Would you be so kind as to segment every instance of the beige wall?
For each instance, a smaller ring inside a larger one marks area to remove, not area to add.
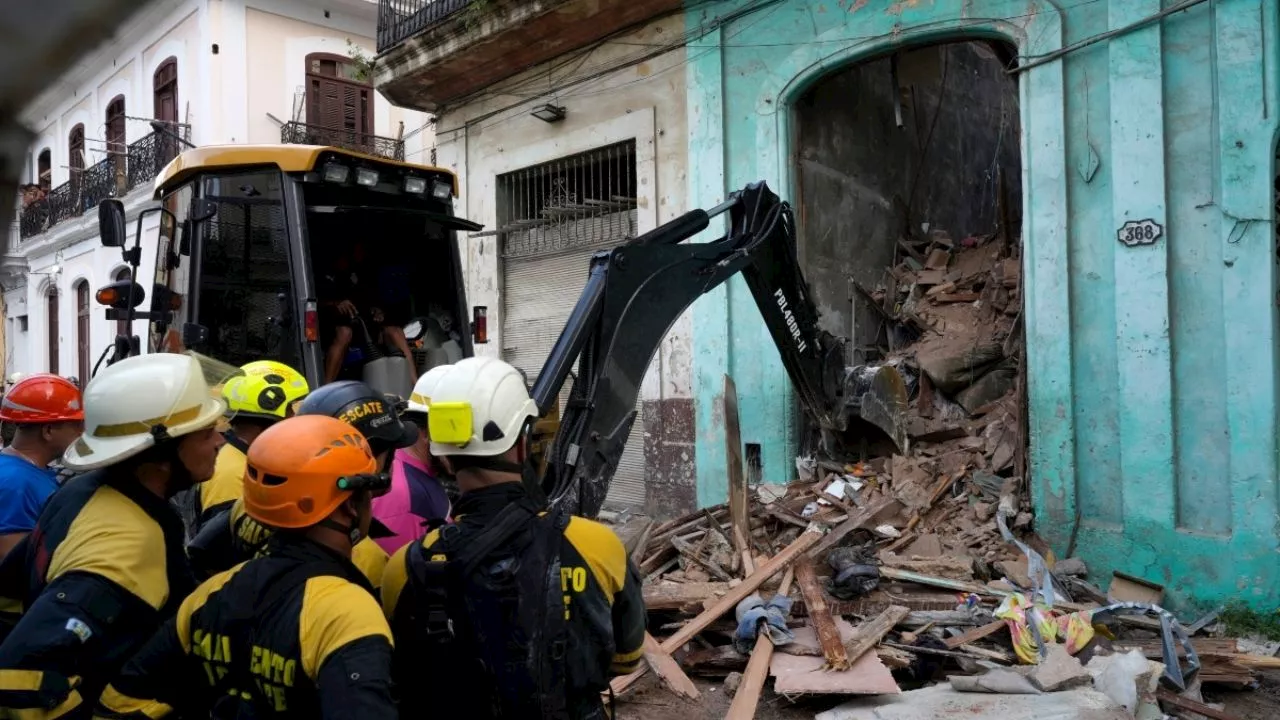
[[[652,51],[654,46],[671,42],[684,32],[682,14],[655,21],[615,43],[600,46],[578,65],[566,78],[560,69],[569,58],[559,58],[484,92],[484,99],[464,104],[441,114],[438,128],[439,164],[459,172],[462,188],[456,212],[493,229],[496,223],[496,175],[632,138],[637,142],[638,230],[642,233],[687,211],[686,97],[683,47],[579,85],[569,83]],[[502,291],[499,240],[493,236],[467,239],[463,257],[469,303],[488,306],[490,343],[476,348],[479,354],[500,354]],[[684,316],[675,324],[646,380],[642,398],[690,397],[690,323]],[[529,115],[530,109],[548,101],[566,107],[566,119],[550,125]],[[531,92],[553,83],[560,89],[553,94],[531,98]]]
[[[322,52],[348,56],[347,40],[362,48],[367,57],[374,56],[375,41],[371,38],[346,33],[252,8],[246,8],[246,43],[250,60],[248,68],[248,143],[280,142],[280,125],[268,117],[268,112],[283,122],[291,120],[295,94],[305,87],[305,58],[309,53]],[[425,125],[426,114],[391,106],[381,95],[375,92],[374,121],[376,134],[395,138],[403,121],[406,136]],[[406,144],[406,154],[413,153],[416,157],[406,157],[411,161],[422,161],[420,147],[430,147],[430,129],[415,134]],[[305,120],[305,110],[298,119]]]

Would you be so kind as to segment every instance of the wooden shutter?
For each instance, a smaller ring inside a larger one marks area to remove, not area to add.
[[[153,76],[154,108],[154,117],[158,120],[171,123],[178,123],[178,108],[177,63],[176,58],[171,57],[162,62]]]
[[[88,381],[90,373],[91,352],[89,287],[87,281],[81,281],[76,288],[77,318],[77,335],[78,381],[82,390]]]
[[[49,372],[55,374],[59,373],[59,325],[58,321],[59,307],[57,290],[51,289],[47,296],[47,314],[49,365]]]

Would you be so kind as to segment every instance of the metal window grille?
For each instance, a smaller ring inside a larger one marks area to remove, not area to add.
[[[591,245],[610,246],[620,244],[636,235],[636,145],[634,139],[498,176],[497,181],[497,229],[491,233],[501,236],[503,257],[510,258],[547,254]]]

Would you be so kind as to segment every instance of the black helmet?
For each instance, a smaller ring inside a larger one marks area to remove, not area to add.
[[[306,396],[296,409],[296,415],[325,415],[342,420],[358,429],[366,438],[375,454],[394,449],[412,446],[418,439],[419,431],[415,425],[403,422],[399,415],[397,403],[379,393],[365,383],[358,381],[339,381],[323,386]]]

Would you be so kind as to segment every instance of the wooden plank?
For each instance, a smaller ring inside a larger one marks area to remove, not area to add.
[[[823,591],[818,582],[811,557],[803,557],[794,566],[795,577],[805,601],[810,621],[817,635],[827,662],[827,668],[839,671],[848,669],[850,665],[837,627],[825,600]]]
[[[735,547],[739,554],[750,551],[744,542],[740,545],[736,534],[740,531],[743,542],[749,534],[749,503],[747,483],[743,465],[743,451],[740,430],[737,395],[735,383],[729,375],[725,373],[723,389],[723,414],[724,418],[728,483],[728,500],[730,520]]]
[[[871,620],[863,623],[856,628],[854,636],[845,644],[847,657],[854,663],[865,653],[880,643],[883,637],[890,631],[910,613],[909,609],[903,606],[893,605]]]
[[[701,556],[697,549],[680,539],[673,537],[670,541],[681,555],[699,565],[709,572],[713,576],[726,582],[732,579],[728,572],[723,569],[720,565],[713,560]]]
[[[646,554],[650,536],[654,526],[654,522],[650,520],[646,522],[643,530],[636,536],[634,536],[634,544],[629,550],[628,554],[632,563],[638,567]]]
[[[895,497],[882,497],[863,508],[827,534],[810,550],[810,555],[817,557],[834,547],[850,533],[869,524],[880,514],[898,502]]]
[[[655,673],[663,684],[674,693],[688,699],[695,700],[699,698],[699,693],[696,687],[672,657],[647,631],[644,640],[644,657],[649,666]]]
[[[1236,638],[1191,638],[1191,645],[1198,655],[1232,656],[1238,653],[1238,644]],[[1135,640],[1119,639],[1112,642],[1118,653],[1133,649],[1139,649],[1147,658],[1158,659],[1163,658],[1163,644],[1161,640]],[[1186,655],[1182,647],[1179,643],[1176,648],[1179,656]]]
[[[1003,597],[1012,595],[1013,592],[979,584],[935,577],[890,567],[880,567],[880,573],[881,577],[917,583],[924,585],[980,595]],[[1053,607],[1071,612],[1089,609],[1095,607],[1075,603],[1063,602],[1057,602]],[[1132,616],[1118,616],[1118,621],[1124,621]]]
[[[688,583],[670,583],[650,584],[643,586],[643,594],[646,610],[679,610],[689,606],[699,606],[704,600],[715,597],[728,591],[729,587],[727,583],[719,582],[692,582]]]
[[[972,643],[985,638],[997,632],[1006,626],[1005,620],[999,620],[989,624],[972,629],[960,635],[945,640],[944,643],[948,649],[955,649]]]
[[[678,649],[721,617],[732,612],[738,603],[753,593],[765,582],[789,565],[801,554],[813,547],[823,536],[816,527],[811,527],[771,560],[746,578],[740,585],[732,589],[713,606],[693,619],[661,644],[670,653]],[[632,686],[645,672],[647,668],[642,668],[632,674],[614,679],[611,683],[613,694],[619,695]]]
[[[774,647],[767,634],[762,634],[758,636],[737,691],[724,720],[750,720],[755,717],[758,704],[769,669]],[[777,595],[785,595],[789,593],[795,567],[788,567],[780,584]]]
[[[1217,720],[1240,720],[1239,716],[1230,714],[1189,698],[1182,697],[1162,688],[1158,688],[1156,694],[1157,699],[1184,710]]]

